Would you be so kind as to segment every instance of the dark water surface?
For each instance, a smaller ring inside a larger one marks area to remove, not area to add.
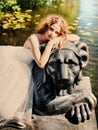
[[[90,60],[88,66],[86,68],[84,73],[89,76],[90,76],[91,80],[92,87],[93,91],[97,98],[98,100],[98,0],[80,0],[80,8],[78,16],[79,16],[78,19],[77,33],[81,38],[81,40],[87,43],[89,47],[90,53]],[[97,123],[98,121],[98,107],[97,105],[96,111]]]

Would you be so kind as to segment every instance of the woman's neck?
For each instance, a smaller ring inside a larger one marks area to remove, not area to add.
[[[45,34],[40,34],[36,33],[36,35],[39,41],[39,44],[42,44],[47,42],[48,41],[45,36]]]

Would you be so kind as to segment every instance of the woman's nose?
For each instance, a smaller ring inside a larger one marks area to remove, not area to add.
[[[52,31],[52,37],[55,37],[56,36],[56,32],[54,31]]]

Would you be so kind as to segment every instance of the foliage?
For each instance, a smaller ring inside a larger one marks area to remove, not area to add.
[[[8,13],[4,12],[0,13],[0,27],[3,29],[10,29],[14,30],[22,28],[25,28],[29,21],[30,22],[32,18],[32,17],[30,13],[33,11],[30,10],[28,10],[24,12],[18,12]]]
[[[28,36],[36,30],[37,26],[41,20],[45,18],[47,15],[52,14],[56,14],[61,15],[66,19],[69,24],[69,31],[75,33],[76,29],[76,23],[74,23],[78,10],[78,0],[70,0],[72,1],[66,0],[29,0],[0,0],[0,3],[3,3],[1,7],[5,7],[5,10],[4,8],[0,9],[5,12],[0,12],[0,44],[22,45]],[[4,1],[6,6],[3,5],[4,3]],[[20,36],[19,34],[21,34],[21,38]],[[18,5],[18,8],[14,8],[17,7]],[[9,8],[10,6],[11,8]],[[12,4],[12,7],[11,6]]]
[[[4,29],[10,29],[14,30],[23,28],[27,27],[28,24],[32,21],[33,24],[37,25],[41,19],[42,18],[46,17],[46,15],[53,13],[58,14],[62,14],[68,22],[69,24],[74,21],[76,12],[77,12],[77,7],[76,7],[77,2],[75,3],[67,1],[65,2],[60,2],[63,0],[56,0],[58,1],[53,0],[46,2],[48,1],[46,0],[36,0],[38,1],[32,0],[24,0],[24,3],[23,0],[1,0],[2,5],[6,8],[2,8],[2,11],[4,10],[5,11],[0,13],[0,26],[1,30]],[[21,11],[20,7],[17,4],[17,3],[21,5],[25,8],[32,8],[37,11],[35,12],[31,12],[33,11],[29,9],[30,10]],[[40,8],[42,5],[44,6],[47,2],[47,7],[46,5],[44,8]],[[39,8],[38,10],[37,10],[38,6]],[[72,29],[73,28],[69,29],[72,30]],[[40,11],[40,15],[39,13]],[[16,8],[17,7],[19,8]]]
[[[17,5],[17,1],[15,0],[1,0],[0,3],[0,12],[13,11],[20,11],[21,9],[19,5]]]
[[[22,10],[31,9],[34,11],[40,8],[41,7],[45,6],[47,4],[48,0],[24,0],[24,3],[23,0],[17,0],[17,2],[20,6]]]
[[[51,3],[49,0],[48,6],[47,6],[43,8],[39,8],[39,10],[35,12],[38,13],[40,12],[40,18],[43,19],[48,15],[51,14],[56,14],[61,15],[65,18],[69,25],[69,30],[70,32],[74,32],[75,33],[74,31],[76,30],[76,25],[77,27],[76,23],[74,23],[77,16],[78,11],[79,7],[79,4],[77,0],[70,0],[72,1],[66,0],[51,0]]]
[[[30,6],[32,10],[35,10],[39,8],[40,7],[42,7],[46,5],[47,1],[48,0],[37,0],[35,3],[35,0],[31,0],[30,2]]]

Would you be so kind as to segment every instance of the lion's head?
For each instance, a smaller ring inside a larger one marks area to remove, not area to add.
[[[71,43],[67,43],[64,48],[57,50],[56,50],[51,54],[50,58],[46,67],[46,73],[51,77],[53,81],[57,88],[58,87],[60,89],[67,89],[71,87],[69,86],[74,86],[76,84],[80,81],[82,74],[81,76],[81,72],[82,68],[83,68],[87,65],[89,57],[88,50],[88,48],[86,44],[84,43],[73,44]]]

